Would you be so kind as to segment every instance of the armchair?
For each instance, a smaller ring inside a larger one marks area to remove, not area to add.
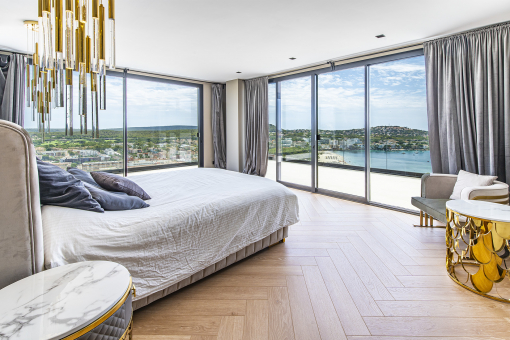
[[[421,197],[412,197],[411,203],[420,210],[420,225],[415,225],[421,227],[425,227],[429,226],[433,227],[433,220],[435,219],[446,224],[446,202],[449,201],[454,187],[457,180],[457,175],[431,173],[433,174],[424,174],[421,179]],[[466,187],[461,191],[461,199],[466,200],[480,200],[503,204],[508,204],[509,200],[509,185],[499,181],[495,181],[491,186]]]

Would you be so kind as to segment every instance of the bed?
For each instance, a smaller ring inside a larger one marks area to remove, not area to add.
[[[136,175],[129,177],[152,195],[149,208],[126,211],[110,211],[103,214],[55,206],[40,206],[38,201],[37,170],[33,146],[27,133],[17,125],[0,120],[0,147],[2,151],[2,162],[0,166],[0,178],[9,179],[0,193],[1,216],[0,253],[4,260],[0,265],[0,288],[10,283],[39,271],[70,263],[92,260],[107,260],[123,264],[131,273],[138,292],[132,306],[137,309],[284,239],[288,233],[288,227],[299,220],[297,197],[285,187],[271,180],[224,170],[203,168]]]

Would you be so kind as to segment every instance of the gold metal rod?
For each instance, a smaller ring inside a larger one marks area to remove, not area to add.
[[[80,46],[80,41],[81,36],[80,32],[80,28],[78,27],[75,32],[75,65],[74,70],[78,72],[79,70],[79,65],[81,61],[81,57],[80,52],[81,51]]]
[[[62,0],[55,0],[55,48],[56,52],[63,52],[63,41],[64,43],[63,34],[63,21]]]
[[[80,9],[81,11],[80,4],[80,0],[75,0],[75,20],[78,21],[80,20]]]
[[[42,9],[43,13],[45,11],[51,13],[51,1],[49,0],[42,0]]]
[[[86,67],[86,73],[90,73],[91,59],[91,40],[89,36],[87,36],[86,39],[86,57],[85,61]]]
[[[92,0],[92,4],[91,13],[92,18],[98,18],[99,16],[99,4],[98,0]]]
[[[115,19],[115,0],[110,0],[108,1],[109,11],[109,19]]]
[[[99,59],[105,60],[105,9],[102,3],[99,7]]]

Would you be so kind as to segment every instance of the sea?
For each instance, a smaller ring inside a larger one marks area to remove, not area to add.
[[[380,151],[372,150],[371,153],[370,166],[374,168],[394,170],[419,173],[428,173],[432,172],[430,160],[430,151]],[[333,152],[343,157],[345,162],[350,165],[365,167],[365,150],[357,150],[355,151],[335,151]]]

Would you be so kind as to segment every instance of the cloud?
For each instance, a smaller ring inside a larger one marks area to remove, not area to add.
[[[189,125],[197,125],[198,117],[198,88],[127,78],[127,98],[128,126]],[[99,110],[99,123],[100,129],[123,128],[123,78],[108,76],[106,82],[106,101],[107,110]],[[74,88],[73,92],[74,128],[78,130],[80,125],[79,114],[79,85],[77,72],[73,78]],[[57,108],[52,111],[51,127],[60,129],[65,127],[65,108]],[[25,109],[26,128],[37,128],[37,123],[32,121],[32,108]],[[91,106],[90,87],[88,87],[87,95],[87,103],[88,113],[91,114]],[[89,127],[91,127],[91,120],[89,115]],[[90,80],[88,79],[88,86],[90,86]]]
[[[424,60],[422,56],[383,64],[372,65],[370,69],[370,101],[372,126],[381,125],[398,125],[427,130],[425,78]],[[363,128],[365,107],[364,68],[353,68],[319,75],[318,84],[319,129],[340,129]],[[282,82],[282,129],[311,128],[311,90],[310,77],[305,77]],[[270,107],[275,117],[276,101],[274,93],[274,84],[270,94]]]

